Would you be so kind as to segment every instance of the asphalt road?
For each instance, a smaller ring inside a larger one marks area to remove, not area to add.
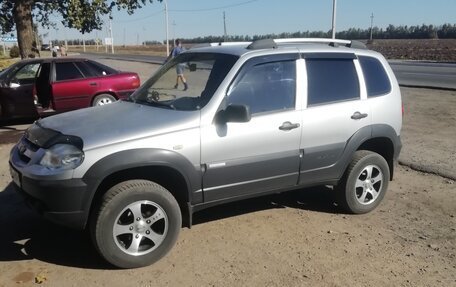
[[[390,64],[398,80],[400,85],[404,86],[423,87],[437,88],[452,89],[456,89],[456,64],[452,63],[419,62],[414,61],[390,61]]]
[[[406,61],[390,60],[390,64],[401,86],[419,87],[438,88],[456,90],[456,63],[442,63],[432,62],[410,61]],[[84,57],[96,58],[100,58],[141,62],[157,64],[162,64],[166,58],[159,56],[136,55],[116,54],[106,54],[84,53]]]

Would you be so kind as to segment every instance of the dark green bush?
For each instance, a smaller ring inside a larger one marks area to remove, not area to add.
[[[20,56],[20,51],[18,46],[13,46],[10,50],[10,57],[12,58],[16,58]]]

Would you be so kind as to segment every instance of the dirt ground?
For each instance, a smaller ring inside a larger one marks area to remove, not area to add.
[[[35,286],[42,279],[42,286],[456,286],[456,184],[452,179],[413,170],[418,169],[444,173],[450,176],[456,173],[456,92],[402,88],[405,113],[402,137],[404,145],[400,160],[414,168],[402,165],[397,167],[394,179],[382,204],[373,212],[363,215],[345,215],[334,203],[334,195],[331,189],[323,187],[302,190],[254,199],[216,207],[195,214],[195,224],[191,229],[183,228],[176,245],[166,257],[152,266],[133,270],[118,270],[107,264],[97,255],[86,233],[69,230],[47,222],[25,207],[21,199],[12,189],[8,169],[8,152],[28,124],[0,128],[0,286]],[[145,66],[144,75],[152,68]]]
[[[445,62],[456,62],[456,39],[375,39],[373,43],[368,45],[369,49],[377,51],[383,54],[388,59],[417,60],[423,60]]]

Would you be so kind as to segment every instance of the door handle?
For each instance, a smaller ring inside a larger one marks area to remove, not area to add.
[[[96,82],[92,82],[88,84],[91,86],[97,86],[97,83]]]
[[[361,113],[357,111],[357,112],[354,113],[351,117],[351,119],[358,120],[364,118],[365,118],[369,115],[366,113]]]
[[[279,128],[279,130],[286,131],[287,131],[300,127],[300,124],[298,123],[292,123],[288,121],[284,122]]]

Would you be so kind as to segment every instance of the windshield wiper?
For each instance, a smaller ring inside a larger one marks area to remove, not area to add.
[[[168,104],[163,102],[154,101],[140,100],[138,99],[134,101],[135,103],[142,104],[150,106],[160,107],[164,107],[170,109],[174,109],[173,107]]]

